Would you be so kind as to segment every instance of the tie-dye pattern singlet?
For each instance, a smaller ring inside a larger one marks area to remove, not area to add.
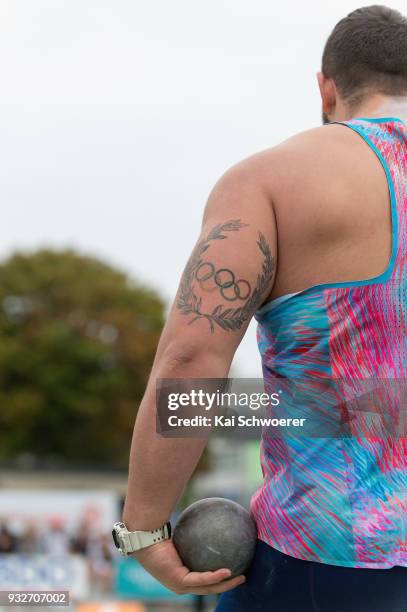
[[[301,559],[357,568],[387,568],[397,565],[407,566],[407,441],[405,437],[389,436],[380,440],[290,437],[273,437],[263,433],[261,444],[261,460],[264,482],[252,498],[251,508],[257,524],[259,538],[284,553]],[[341,123],[359,134],[376,154],[386,173],[390,193],[392,220],[392,249],[390,261],[385,271],[373,279],[351,282],[325,283],[266,303],[256,314],[265,385],[274,378],[285,379],[327,377],[333,379],[401,379],[407,376],[407,126],[401,119],[391,118],[359,118]]]

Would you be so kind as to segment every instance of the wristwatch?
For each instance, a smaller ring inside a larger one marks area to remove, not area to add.
[[[149,531],[128,531],[125,524],[122,522],[116,522],[113,526],[112,534],[115,545],[123,556],[130,554],[164,540],[171,538],[171,526],[170,522],[165,523],[162,527]]]

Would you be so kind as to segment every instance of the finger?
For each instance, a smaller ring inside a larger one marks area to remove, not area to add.
[[[225,580],[216,584],[209,585],[205,587],[191,587],[184,592],[188,593],[192,593],[200,595],[212,594],[217,593],[222,593],[237,587],[245,582],[246,578],[244,575],[240,575],[229,580]]]
[[[230,577],[231,572],[228,568],[223,568],[215,571],[201,572],[189,572],[183,576],[182,583],[183,588],[190,588],[203,586],[215,584],[219,583]]]

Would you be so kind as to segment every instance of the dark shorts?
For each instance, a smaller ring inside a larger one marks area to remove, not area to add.
[[[407,612],[407,567],[394,567],[390,569],[359,569],[336,566],[293,558],[280,552],[259,540],[257,544],[255,557],[244,584],[221,595],[215,612],[250,612],[259,611],[282,612]]]

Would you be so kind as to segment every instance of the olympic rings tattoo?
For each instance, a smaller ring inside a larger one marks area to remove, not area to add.
[[[226,268],[215,270],[215,266],[209,262],[204,262],[200,264],[195,272],[195,277],[198,282],[202,283],[212,278],[213,277],[215,284],[218,286],[220,293],[225,300],[233,302],[238,299],[243,300],[247,299],[251,293],[251,286],[249,282],[243,279],[236,280],[235,274],[230,270]]]
[[[203,262],[198,268],[195,273],[195,276],[198,281],[199,282],[203,282],[210,279],[215,273],[215,268],[213,264],[208,262]],[[198,275],[199,271],[205,268],[206,266],[207,272],[202,272]]]

